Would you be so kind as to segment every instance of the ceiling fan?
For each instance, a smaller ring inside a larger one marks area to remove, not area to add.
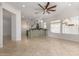
[[[38,4],[42,9],[44,11],[43,14],[45,14],[47,12],[48,14],[50,14],[50,12],[53,12],[56,11],[54,8],[56,8],[57,5],[50,6],[50,2],[47,2],[47,4],[45,6],[42,6],[41,4]],[[50,6],[50,7],[49,6]]]

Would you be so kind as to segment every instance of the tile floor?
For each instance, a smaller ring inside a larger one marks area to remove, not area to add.
[[[48,38],[44,39],[46,38],[36,38],[28,39],[27,41],[27,38],[23,38],[21,42],[14,42],[9,39],[4,41],[4,48],[1,48],[0,51],[0,55],[5,56],[74,56],[72,55],[77,56],[79,55],[79,42],[68,41],[66,40],[60,39]]]

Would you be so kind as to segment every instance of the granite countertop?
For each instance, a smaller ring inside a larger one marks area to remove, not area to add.
[[[26,31],[33,30],[48,30],[43,28],[36,29],[38,28],[32,28]]]

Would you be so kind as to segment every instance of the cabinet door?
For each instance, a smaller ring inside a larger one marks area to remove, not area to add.
[[[30,38],[35,37],[33,38],[38,37],[45,37],[46,32],[45,34],[46,31],[42,30],[31,30],[29,33],[29,37],[32,37]]]

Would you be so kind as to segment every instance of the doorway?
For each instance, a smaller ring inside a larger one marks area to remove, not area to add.
[[[11,26],[12,28],[12,22],[11,24],[12,20],[11,17],[12,19],[12,13],[4,9],[3,10],[3,47],[6,48],[12,48],[16,47],[15,44],[16,43],[12,41],[12,31]]]

